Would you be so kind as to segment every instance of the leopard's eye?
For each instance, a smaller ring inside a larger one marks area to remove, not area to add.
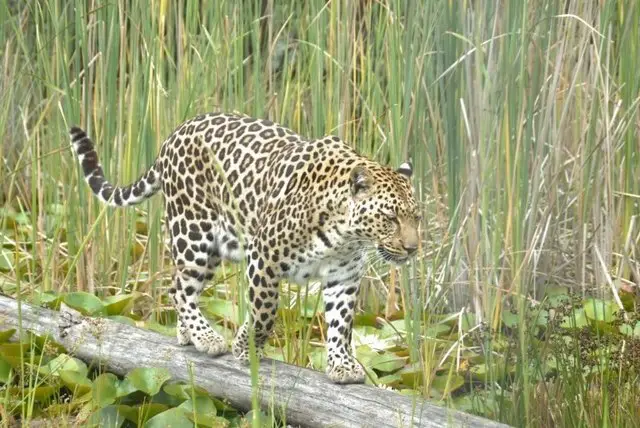
[[[393,212],[383,212],[383,214],[387,220],[388,220],[392,222],[397,223],[398,221],[397,215]]]
[[[423,218],[422,214],[416,214],[415,217],[415,221],[417,222],[421,222]]]

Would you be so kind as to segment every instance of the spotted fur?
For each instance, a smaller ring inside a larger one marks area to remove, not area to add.
[[[369,251],[375,247],[380,257],[392,263],[403,263],[416,251],[418,244],[418,212],[410,180],[412,168],[407,162],[397,170],[390,169],[359,155],[337,137],[306,139],[283,127],[269,121],[217,113],[197,116],[180,125],[165,141],[153,166],[135,182],[125,187],[115,187],[106,180],[93,144],[82,129],[75,127],[70,130],[72,142],[91,190],[106,204],[121,207],[138,204],[162,189],[165,200],[166,226],[171,236],[171,254],[176,267],[170,294],[178,314],[177,338],[181,345],[192,343],[200,351],[215,355],[225,352],[228,344],[211,328],[199,309],[198,300],[204,286],[222,260],[239,261],[246,259],[249,285],[250,317],[240,328],[232,344],[233,356],[247,361],[249,330],[254,329],[257,348],[261,349],[273,328],[278,302],[278,284],[283,278],[301,284],[313,278],[322,282],[327,325],[327,374],[337,383],[363,382],[364,372],[351,353],[351,334],[357,294]]]

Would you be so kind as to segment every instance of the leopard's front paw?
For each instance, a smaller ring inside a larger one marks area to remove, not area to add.
[[[186,346],[191,344],[191,340],[189,332],[186,326],[183,325],[179,322],[176,328],[176,332],[177,340],[179,346]]]
[[[232,344],[232,355],[241,362],[248,365],[250,360],[249,358],[250,354],[249,346],[247,342],[242,340],[235,340]],[[259,348],[256,352],[257,352],[258,361],[262,359],[263,355],[263,350]]]
[[[224,354],[229,349],[225,340],[220,334],[218,334],[210,328],[203,331],[198,332],[195,334],[191,333],[191,340],[198,351],[206,353],[213,356]]]
[[[365,372],[361,365],[352,357],[347,358],[349,359],[343,359],[327,366],[326,372],[331,381],[338,384],[347,384],[364,383],[365,379]]]

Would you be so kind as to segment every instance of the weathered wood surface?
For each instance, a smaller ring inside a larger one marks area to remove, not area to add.
[[[192,347],[179,347],[174,339],[153,332],[104,319],[82,317],[65,312],[58,312],[24,303],[19,303],[11,298],[0,296],[0,329],[16,328],[32,331],[40,335],[51,335],[52,339],[64,345],[70,353],[86,361],[98,362],[109,371],[122,376],[135,367],[163,367],[171,373],[174,380],[189,382],[192,378],[196,384],[204,388],[213,396],[228,400],[232,407],[247,411],[251,406],[251,380],[248,367],[239,363],[229,354],[215,358],[199,353]],[[482,418],[446,409],[422,400],[400,395],[394,392],[364,385],[336,385],[330,382],[323,373],[266,359],[260,365],[260,401],[263,408],[285,409],[287,425],[308,427],[440,427],[444,426],[465,427],[494,427],[505,426]],[[193,368],[190,376],[189,365]]]

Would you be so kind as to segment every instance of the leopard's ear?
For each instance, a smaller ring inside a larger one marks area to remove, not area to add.
[[[353,196],[365,193],[369,190],[373,182],[370,172],[363,166],[360,165],[353,168],[350,175],[350,182],[351,192]]]
[[[397,170],[397,172],[406,178],[409,179],[411,178],[413,171],[412,165],[410,162],[406,162],[401,164]]]

